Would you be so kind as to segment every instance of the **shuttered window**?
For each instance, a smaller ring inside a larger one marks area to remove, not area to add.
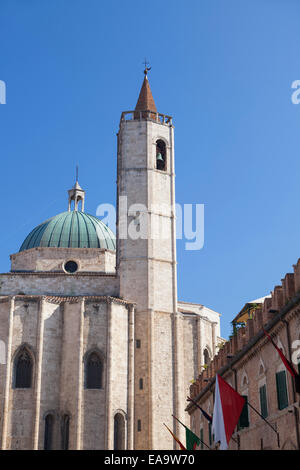
[[[246,427],[249,427],[249,421],[248,406],[248,402],[247,404],[248,399],[247,395],[243,395],[243,396],[245,399],[245,403],[240,416],[238,425],[238,429],[242,429]]]
[[[276,373],[276,383],[277,391],[278,409],[281,410],[287,407],[288,405],[287,382],[286,384],[286,374],[285,370],[280,372]]]
[[[261,415],[265,418],[268,416],[267,397],[266,389],[266,385],[263,385],[263,386],[259,388],[260,402]]]

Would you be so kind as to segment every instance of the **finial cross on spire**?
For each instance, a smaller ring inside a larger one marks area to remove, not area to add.
[[[78,182],[78,165],[76,165],[76,182]]]
[[[149,62],[148,63],[145,57],[145,61],[142,63],[145,65],[144,74],[147,76],[148,71],[152,70],[151,69],[151,67],[146,67],[151,64]]]

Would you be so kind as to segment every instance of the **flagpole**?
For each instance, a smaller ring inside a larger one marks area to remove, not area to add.
[[[187,401],[189,401],[193,403],[202,413],[203,415],[203,410],[201,408],[194,400],[189,397],[187,397]],[[211,422],[212,422],[212,418],[206,413],[211,419],[208,420]]]
[[[202,413],[203,415],[203,412],[201,408],[194,400],[189,397],[187,397],[187,401],[189,401],[193,403]],[[232,436],[231,438],[234,442],[238,443],[236,439]],[[207,420],[211,423],[213,421]]]
[[[176,419],[181,425],[187,429],[188,429],[187,426],[184,425],[177,417],[172,414],[172,417]],[[209,450],[211,450],[209,446],[201,439],[197,436],[200,442],[204,444]]]
[[[280,449],[280,439],[278,431],[260,414],[257,409],[248,402],[250,401],[247,401],[247,403],[250,407],[251,408],[266,422],[277,435],[277,440],[278,446]]]
[[[186,450],[186,449],[180,441],[172,432],[164,422],[163,424],[170,433],[175,441],[178,443],[181,449],[182,450]]]

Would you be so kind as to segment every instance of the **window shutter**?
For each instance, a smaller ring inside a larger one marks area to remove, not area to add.
[[[210,423],[208,424],[209,436],[209,445],[212,445],[212,424]]]
[[[276,379],[277,393],[278,405],[278,409],[281,410],[287,407],[288,405],[287,385],[286,382],[286,374],[285,370],[280,372],[276,373]]]
[[[263,385],[263,386],[259,388],[260,398],[261,415],[265,418],[268,416],[267,399],[266,389],[266,385]]]
[[[246,427],[249,427],[249,423],[248,408],[248,399],[247,395],[243,395],[243,396],[245,399],[245,404],[243,408],[242,412],[240,416],[238,425],[238,429],[242,429]]]

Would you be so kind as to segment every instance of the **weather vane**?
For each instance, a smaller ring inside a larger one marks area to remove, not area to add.
[[[151,67],[147,67],[149,64],[150,66],[149,61],[148,63],[145,57],[145,61],[142,63],[145,65],[144,74],[147,76],[148,71],[152,70],[151,69]]]

